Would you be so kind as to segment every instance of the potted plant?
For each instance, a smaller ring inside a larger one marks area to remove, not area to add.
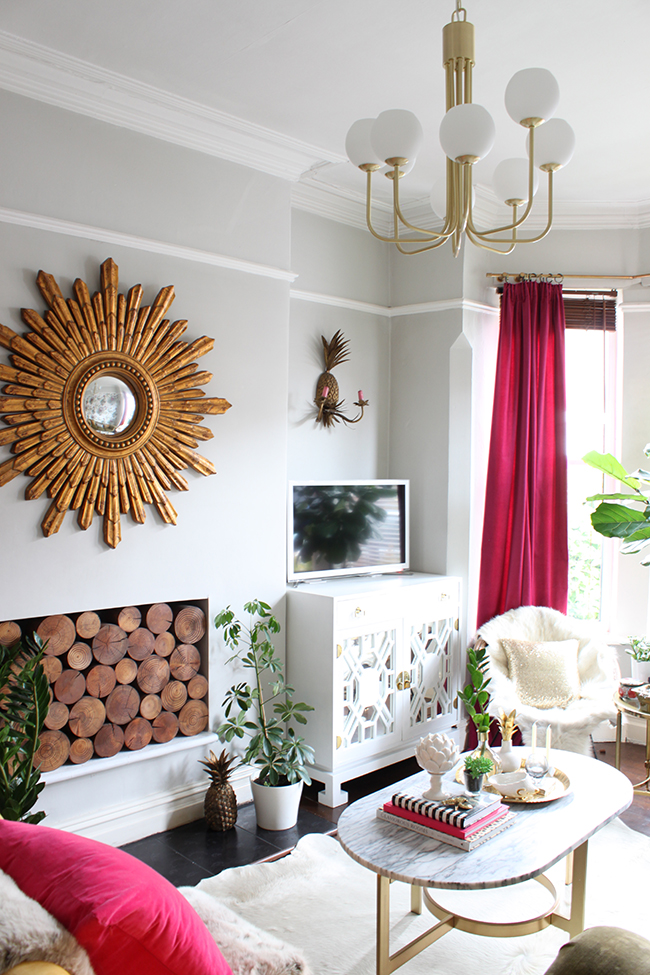
[[[32,764],[39,745],[39,739],[49,707],[49,684],[41,663],[46,644],[35,633],[32,638],[18,641],[10,646],[0,646],[0,815],[5,819],[37,824],[45,816],[45,812],[29,813],[45,784],[40,782],[40,769]]]
[[[284,681],[282,661],[277,657],[271,636],[280,632],[280,624],[272,614],[270,605],[254,599],[243,606],[250,618],[248,627],[236,618],[229,606],[216,616],[215,625],[222,633],[225,643],[233,652],[228,662],[236,661],[244,668],[253,671],[252,683],[242,682],[229,688],[224,700],[225,722],[216,730],[222,741],[230,742],[235,738],[249,738],[242,762],[256,767],[259,776],[251,782],[258,825],[266,829],[286,829],[295,825],[303,784],[311,781],[306,765],[314,762],[314,751],[294,730],[292,723],[306,724],[305,712],[314,710],[309,704],[293,701],[294,689]]]
[[[467,791],[475,793],[481,791],[485,775],[491,773],[493,769],[493,764],[490,758],[485,755],[473,755],[467,755],[464,761],[464,778]]]
[[[491,717],[486,709],[489,698],[488,686],[491,678],[486,675],[488,661],[487,648],[482,642],[478,647],[469,647],[467,651],[467,670],[471,680],[457,695],[462,700],[469,715],[476,728],[478,740],[477,750],[472,754],[488,757],[491,762],[491,768],[497,772],[500,763],[488,744]]]
[[[639,681],[650,682],[650,640],[642,638],[629,637],[630,648],[626,648],[626,652],[632,657],[632,677]]]

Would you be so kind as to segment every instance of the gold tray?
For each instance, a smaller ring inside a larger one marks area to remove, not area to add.
[[[565,796],[571,792],[572,788],[568,777],[561,769],[555,768],[553,776],[545,776],[543,780],[543,787],[523,796],[511,797],[502,795],[502,802],[506,804],[541,804],[556,800]],[[457,770],[455,778],[457,783],[464,784],[463,769],[462,764]],[[487,783],[481,791],[491,794],[500,794],[498,790]],[[525,758],[521,763],[521,768],[525,767]]]

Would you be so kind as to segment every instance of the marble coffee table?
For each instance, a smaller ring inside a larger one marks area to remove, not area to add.
[[[575,937],[584,927],[588,839],[630,805],[633,797],[632,785],[620,771],[600,761],[569,752],[551,750],[551,762],[570,779],[570,792],[558,799],[544,804],[511,806],[518,813],[511,826],[470,853],[376,818],[376,810],[398,790],[418,795],[428,786],[429,777],[424,771],[347,806],[338,821],[338,834],[343,849],[354,859],[377,874],[377,975],[388,975],[453,928],[485,936],[515,936],[534,933],[553,923]],[[491,889],[522,883],[534,878],[550,892],[553,904],[541,914],[524,921],[487,922],[451,913],[433,899],[430,889],[467,890]],[[411,884],[411,911],[421,914],[423,901],[438,922],[404,948],[390,954],[389,903],[391,880]],[[567,883],[571,883],[569,916],[558,913],[559,896],[544,871],[567,856]],[[517,749],[524,758],[530,749]],[[454,792],[461,788],[450,778]]]

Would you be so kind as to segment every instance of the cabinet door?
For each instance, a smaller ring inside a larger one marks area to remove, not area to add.
[[[336,759],[343,763],[349,758],[379,753],[400,739],[396,718],[396,664],[398,652],[398,636],[400,628],[397,624],[377,624],[375,628],[348,632],[340,635],[340,641],[337,646],[336,676],[335,683],[340,709],[335,721]]]
[[[453,724],[457,716],[453,703],[456,692],[455,681],[457,647],[456,614],[452,616],[423,623],[410,623],[407,627],[406,638],[408,642],[406,649],[410,684],[409,691],[409,709],[407,725],[404,730],[404,738],[410,738],[417,734],[424,735],[430,732],[443,731]]]

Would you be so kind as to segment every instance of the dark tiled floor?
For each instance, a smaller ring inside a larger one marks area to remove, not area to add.
[[[233,829],[220,833],[208,830],[203,819],[124,845],[122,849],[148,864],[176,886],[190,886],[225,869],[275,857],[291,850],[302,836],[308,833],[332,833],[344,805],[333,809],[319,804],[317,797],[322,785],[315,783],[305,788],[296,828],[284,831],[268,831],[257,827],[253,803],[239,806],[237,824]],[[414,758],[364,776],[345,785],[350,802],[420,770]]]
[[[124,845],[122,849],[148,864],[176,886],[194,885],[206,877],[212,876],[227,868],[271,858],[292,849],[303,835],[316,832],[323,833],[331,832],[334,828],[333,824],[306,808],[301,807],[298,822],[294,828],[283,831],[270,831],[261,829],[257,826],[253,804],[249,803],[239,807],[236,827],[225,832],[214,832],[208,829],[203,819]]]
[[[296,828],[284,831],[269,831],[258,828],[252,803],[239,806],[237,825],[223,834],[208,830],[203,819],[126,845],[121,848],[154,868],[176,886],[192,885],[227,868],[276,857],[292,849],[303,835],[314,832],[324,833],[333,832],[344,805],[332,809],[318,803],[319,783],[305,788]],[[413,758],[351,781],[344,785],[351,802],[419,771],[419,767]],[[620,817],[632,828],[650,836],[650,793],[646,796],[635,796],[633,805]],[[636,783],[644,777],[644,746],[625,743],[622,747],[622,771]],[[614,743],[598,743],[595,748],[596,758],[614,765]]]

